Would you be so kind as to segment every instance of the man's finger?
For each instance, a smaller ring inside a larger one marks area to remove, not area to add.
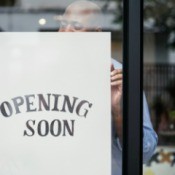
[[[111,81],[116,81],[124,79],[123,78],[123,74],[116,74],[116,75],[111,77]]]
[[[111,71],[115,70],[114,66],[115,65],[111,64]]]
[[[111,86],[117,86],[122,85],[122,82],[124,81],[120,80],[118,81],[111,82]]]
[[[111,76],[115,76],[117,74],[122,74],[123,73],[122,69],[116,69],[112,71],[111,72]]]

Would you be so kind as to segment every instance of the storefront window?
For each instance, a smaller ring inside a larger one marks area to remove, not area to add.
[[[94,32],[111,32],[111,51],[112,63],[114,67],[111,69],[118,69],[119,74],[119,82],[121,85],[122,69],[122,50],[123,40],[122,27],[123,23],[122,12],[123,2],[120,0],[100,0],[88,1],[86,2],[87,6],[83,6],[84,1],[78,1],[77,4],[80,3],[76,7],[81,8],[87,13],[89,13],[88,5],[87,2],[91,2],[90,7],[95,8],[94,18],[89,21],[88,28],[84,22],[83,24],[79,21],[83,21],[85,17],[81,13],[81,17],[76,14],[76,19],[78,19],[78,22],[74,20],[70,20],[70,8],[68,8],[76,0],[4,0],[0,2],[0,31],[3,32],[65,32],[65,29],[69,32],[75,31],[77,32],[81,31]],[[122,121],[122,116],[118,118],[112,119],[113,125],[117,122],[118,123],[117,130],[120,132],[116,133],[116,126],[112,126],[112,165],[112,175],[121,175],[122,173]],[[121,104],[120,109],[121,115],[122,113],[122,106]],[[70,25],[69,31],[66,28]],[[65,20],[65,18],[69,18],[69,20]],[[122,92],[122,87],[119,91]],[[18,63],[14,64],[17,65]]]
[[[174,94],[175,90],[175,53],[174,48],[175,40],[174,29],[175,25],[174,20],[175,16],[174,9],[174,1],[158,1],[154,0],[150,1],[146,0],[144,2],[144,87],[150,108],[152,124],[157,133],[159,138],[158,145],[156,151],[151,159],[144,167],[144,175],[156,175],[165,174],[167,175],[174,174],[175,168],[174,164],[175,156],[175,151],[174,147],[175,143],[175,98]]]

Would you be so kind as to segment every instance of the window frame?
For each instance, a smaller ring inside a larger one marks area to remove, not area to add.
[[[124,0],[123,3],[124,10],[123,15],[124,16],[123,20],[123,152],[122,175],[141,175],[143,171],[142,165],[143,159],[142,151],[143,149],[143,116],[143,99],[143,80],[142,82],[143,76],[143,0]]]

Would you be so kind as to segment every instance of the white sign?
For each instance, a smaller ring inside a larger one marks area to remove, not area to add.
[[[97,33],[0,33],[0,78],[1,82],[0,103],[0,175],[111,175],[111,116],[110,93],[110,66],[111,62],[110,55],[110,33]]]

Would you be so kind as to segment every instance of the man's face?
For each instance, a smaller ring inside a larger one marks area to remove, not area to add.
[[[88,9],[86,10],[81,11],[81,10],[75,8],[71,8],[67,10],[60,21],[60,25],[59,32],[81,32],[96,31],[100,31],[97,28],[92,25],[93,23],[94,17],[93,13],[89,10]]]

